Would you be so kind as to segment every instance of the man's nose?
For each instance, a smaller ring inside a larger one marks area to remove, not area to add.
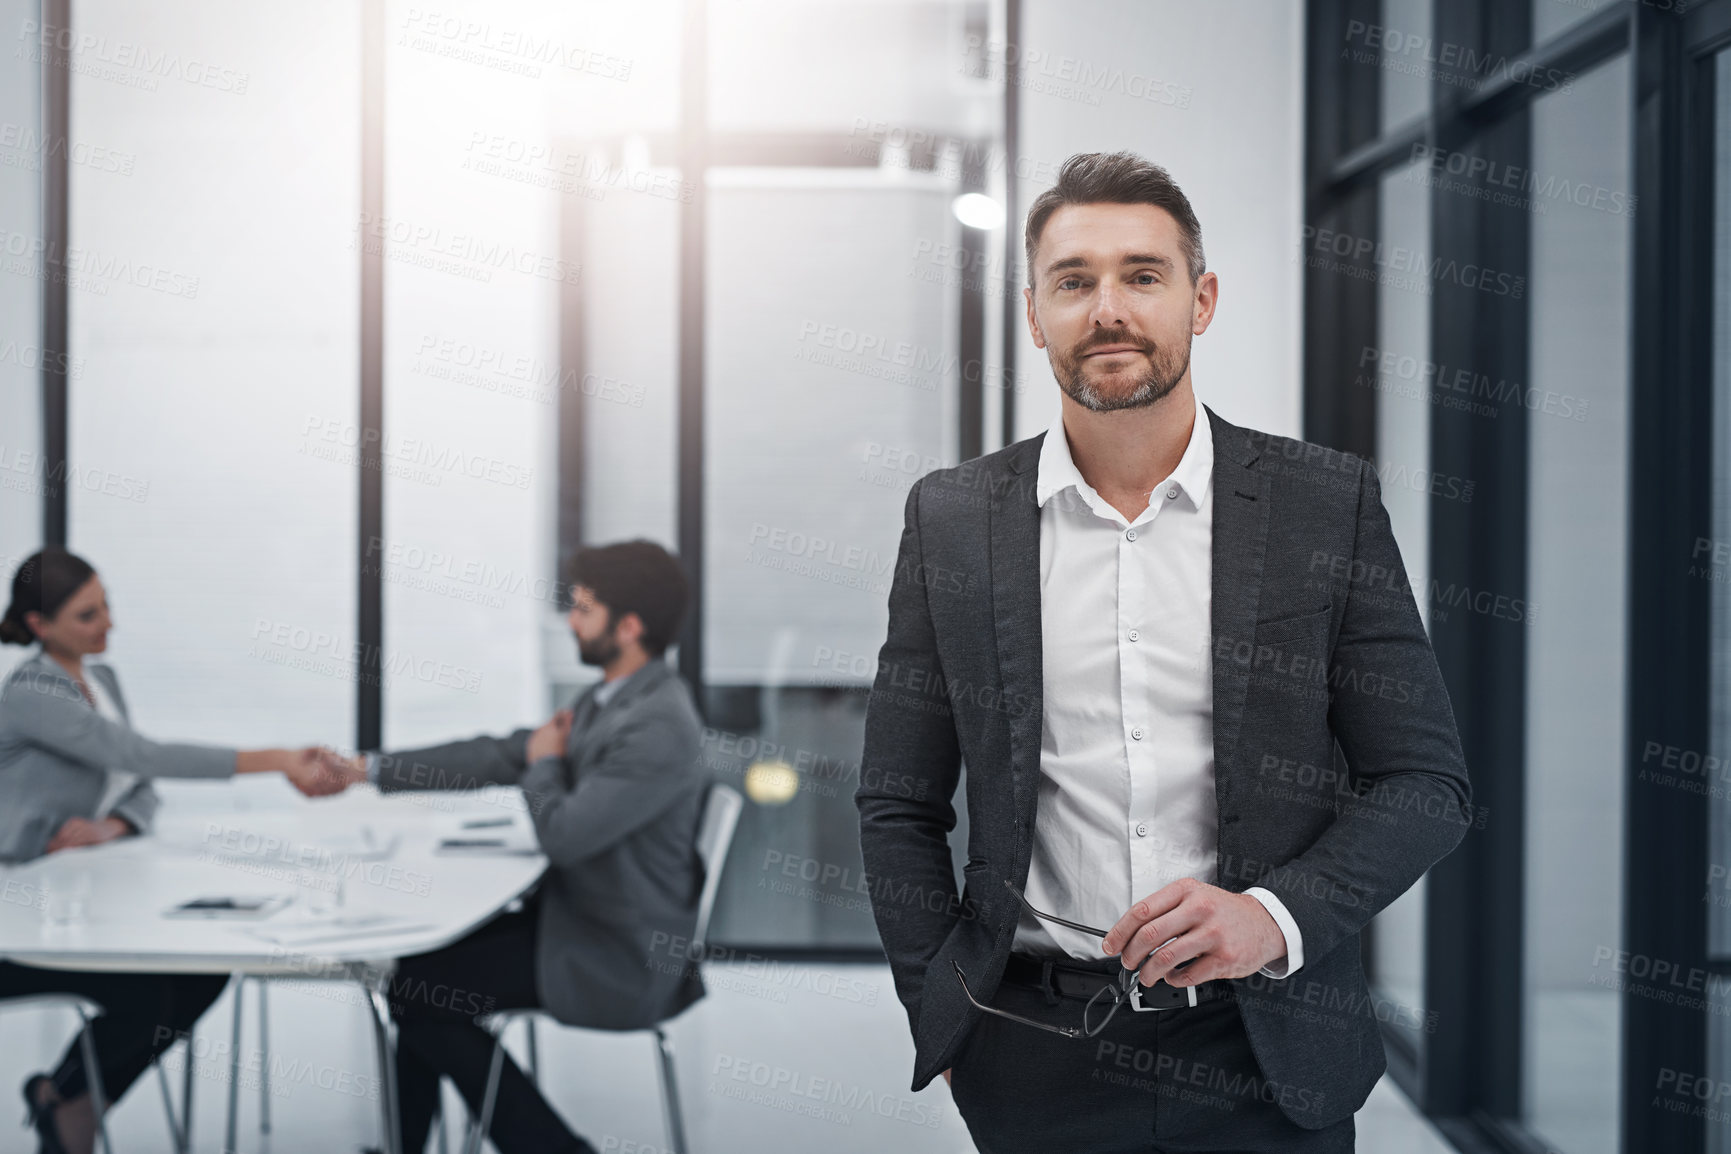
[[[1127,314],[1122,305],[1122,297],[1113,286],[1102,282],[1096,293],[1090,319],[1093,324],[1106,326],[1121,325],[1127,323]]]

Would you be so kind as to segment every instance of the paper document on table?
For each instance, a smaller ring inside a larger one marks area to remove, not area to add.
[[[360,938],[370,938],[425,931],[434,928],[431,923],[389,914],[370,913],[338,916],[292,923],[287,922],[248,929],[253,936],[282,946],[304,946]]]
[[[262,860],[288,867],[340,871],[348,863],[391,859],[402,844],[401,832],[376,830],[371,825],[310,831],[305,823],[276,820],[250,820],[232,819],[220,823],[212,821],[164,830],[153,840],[210,858],[242,860]]]
[[[377,834],[371,827],[363,825],[357,831],[333,833],[315,838],[306,843],[324,855],[334,858],[350,860],[388,860],[395,852],[401,842],[401,834],[393,832],[386,835]]]

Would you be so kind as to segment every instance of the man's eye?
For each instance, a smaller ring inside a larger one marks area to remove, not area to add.
[[[1150,273],[1143,273],[1137,275],[1136,283],[1140,284],[1149,285],[1157,283],[1157,278],[1156,274]]]
[[[1061,290],[1066,290],[1073,289],[1079,286],[1080,282],[1077,278],[1067,278],[1059,282],[1057,287]]]

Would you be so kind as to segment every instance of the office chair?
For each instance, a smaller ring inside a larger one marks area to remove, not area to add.
[[[104,1154],[112,1154],[112,1147],[106,1127],[107,1106],[98,1065],[92,1028],[94,1019],[102,1014],[102,1007],[87,999],[71,994],[50,993],[0,998],[0,1009],[65,1007],[71,1009],[80,1019],[80,1046],[99,1137]],[[177,1146],[179,1141],[179,1130],[175,1125],[171,1106],[170,1125],[174,1127]],[[167,1093],[165,1076],[163,1093]]]
[[[100,1015],[102,1008],[87,999],[65,994],[45,994],[0,999],[0,1011],[11,1008],[64,1006],[73,1009],[81,1019],[81,1046],[84,1064],[90,1071],[91,1096],[104,1152],[112,1154],[105,1123],[107,1105],[97,1065],[91,1028],[93,1018]],[[177,1114],[161,1054],[152,1062],[157,1074],[173,1148],[176,1154],[191,1154],[190,1134],[194,1049],[192,1030],[186,1036],[186,1050],[181,1107]]]
[[[696,847],[705,868],[705,878],[700,897],[690,954],[701,958],[722,869],[743,807],[743,796],[729,785],[712,784],[706,798],[696,838]],[[521,1018],[529,1032],[529,1068],[534,1080],[539,1063],[535,1050],[534,1017],[538,1010],[505,1011],[492,1016],[491,1023],[495,1041],[480,1117],[471,1121],[463,1154],[480,1154],[481,1144],[492,1119],[504,1057],[503,1036],[509,1025]],[[657,1047],[659,1080],[671,1154],[688,1154],[671,1043],[663,1022],[651,1028]]]

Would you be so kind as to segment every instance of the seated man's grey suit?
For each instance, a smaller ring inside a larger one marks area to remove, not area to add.
[[[1448,697],[1415,603],[1371,466],[1358,457],[1237,427],[1208,410],[1215,445],[1211,599],[1213,738],[1218,820],[1217,886],[1236,893],[1260,885],[1279,897],[1301,931],[1305,963],[1290,979],[1248,978],[1231,982],[1245,1032],[1266,1080],[1311,1091],[1279,1106],[1299,1127],[1314,1131],[1340,1123],[1361,1105],[1386,1066],[1380,1033],[1360,961],[1360,929],[1463,838],[1471,817],[1467,773]],[[950,1066],[982,1014],[969,1005],[953,970],[958,963],[981,1000],[991,999],[1002,979],[1020,912],[1003,883],[1026,886],[1041,773],[1043,660],[1039,509],[1034,492],[1043,433],[978,459],[927,474],[909,492],[882,650],[867,715],[858,804],[877,923],[915,1039],[914,1090]],[[965,761],[969,826],[963,892],[958,895],[947,836],[957,822],[952,800]]]
[[[538,894],[536,985],[542,1007],[565,1024],[604,1029],[644,1029],[678,1012],[704,995],[697,969],[650,956],[653,943],[690,939],[704,875],[694,842],[708,783],[699,764],[702,725],[688,688],[664,659],[651,659],[597,709],[594,685],[579,696],[566,757],[526,761],[530,729],[379,756],[378,783],[381,790],[476,789],[490,783],[521,786],[543,851],[551,862]]]

